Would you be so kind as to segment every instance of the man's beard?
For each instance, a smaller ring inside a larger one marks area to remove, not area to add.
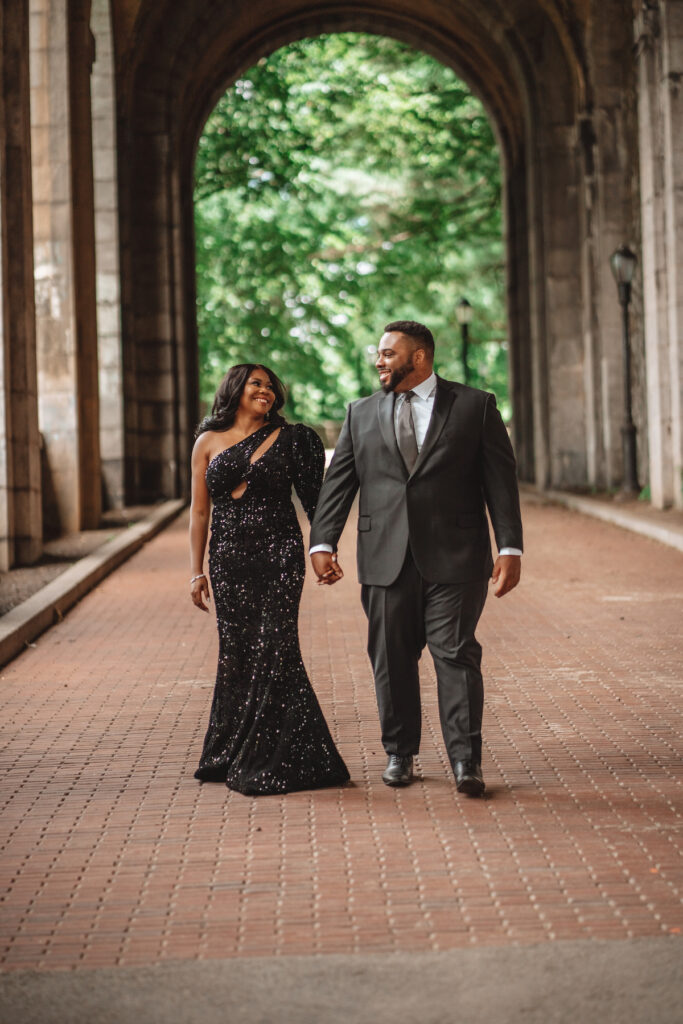
[[[412,356],[407,363],[397,369],[393,370],[388,381],[380,386],[385,394],[393,392],[400,382],[411,373],[415,369]]]

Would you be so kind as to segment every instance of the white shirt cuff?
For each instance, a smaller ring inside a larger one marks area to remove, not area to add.
[[[309,555],[321,551],[332,553],[334,550],[331,545],[325,544],[320,544],[310,548]],[[519,549],[510,547],[500,549],[499,555],[508,555],[521,556],[523,552]]]

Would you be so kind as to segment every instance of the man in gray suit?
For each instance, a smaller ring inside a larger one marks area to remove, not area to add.
[[[311,529],[311,559],[320,584],[331,585],[343,577],[335,550],[357,491],[359,495],[357,560],[362,603],[368,619],[368,651],[373,668],[383,744],[389,759],[382,780],[391,787],[411,782],[413,756],[419,752],[421,725],[418,661],[426,643],[435,662],[441,728],[459,792],[478,797],[486,790],[481,769],[483,694],[480,646],[474,634],[486,600],[489,576],[493,579],[495,596],[501,597],[519,583],[522,548],[522,531],[515,461],[509,438],[492,394],[440,378],[433,372],[434,342],[429,329],[411,320],[388,323],[379,344],[377,362],[381,390],[350,405],[321,493]],[[494,565],[485,508],[489,511],[499,553]]]

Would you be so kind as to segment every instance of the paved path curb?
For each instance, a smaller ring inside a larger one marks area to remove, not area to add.
[[[655,523],[645,517],[620,508],[610,503],[554,490],[542,491],[524,488],[524,497],[542,503],[558,504],[570,509],[631,531],[660,542],[683,552],[683,530]]]
[[[29,598],[0,618],[0,665],[4,665],[22,651],[26,645],[51,626],[62,619],[65,613],[89,591],[139,549],[177,516],[186,504],[182,498],[165,502],[154,509],[146,518],[127,529],[89,555],[82,558]]]

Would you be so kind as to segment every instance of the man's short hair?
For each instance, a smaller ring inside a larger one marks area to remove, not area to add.
[[[384,333],[394,332],[401,333],[414,339],[418,346],[423,348],[426,351],[429,358],[433,360],[435,345],[433,335],[429,329],[423,324],[409,320],[397,320],[386,325],[384,329]]]

